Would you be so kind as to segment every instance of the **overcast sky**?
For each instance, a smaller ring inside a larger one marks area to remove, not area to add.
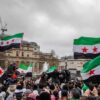
[[[6,34],[12,34],[20,32],[24,32],[25,33],[24,38],[26,40],[36,42],[40,45],[41,51],[46,52],[50,52],[52,49],[55,50],[55,51],[58,56],[73,55],[73,39],[78,38],[81,36],[85,36],[100,37],[100,0],[0,0],[0,15],[3,21],[3,22],[7,23],[8,32],[7,30]]]

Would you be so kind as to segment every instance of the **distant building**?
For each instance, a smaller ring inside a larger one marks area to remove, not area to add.
[[[41,51],[40,56],[40,60],[39,60],[41,64],[41,66],[44,62],[44,61],[50,64],[49,65],[49,66],[53,66],[54,65],[58,66],[59,61],[60,60],[51,53],[42,53]]]
[[[27,63],[25,64],[33,63],[39,63],[37,61],[39,60],[36,60],[40,58],[39,57],[40,47],[35,43],[31,43],[26,41],[22,41],[22,43],[21,48],[13,48],[4,52],[1,52],[4,54],[4,58],[5,66],[7,66],[13,63],[16,63],[18,65],[21,63]],[[40,64],[36,64],[38,65]]]
[[[67,62],[67,68],[70,69],[75,69],[79,71],[81,71],[83,67],[84,64],[88,61],[90,60],[88,59],[68,59]]]
[[[44,53],[40,51],[40,47],[36,42],[32,42],[24,41],[23,39],[21,46],[21,48],[13,48],[4,52],[0,52],[0,66],[5,67],[6,67],[13,63],[17,63],[16,64],[18,67],[20,63],[30,64],[31,63],[35,63],[34,70],[34,71],[39,73],[42,69],[43,67],[44,62],[48,62],[50,66],[54,65],[58,65],[58,58],[53,55],[51,51],[51,53]],[[0,37],[2,37],[1,35]]]
[[[91,59],[75,59],[71,56],[67,56],[69,57],[66,56],[65,57],[61,57],[61,59],[59,61],[59,65],[65,66],[67,69],[71,69],[69,68],[74,69],[81,70],[83,66],[83,64],[90,60]]]
[[[58,71],[59,70],[60,71],[64,69],[65,69],[66,63],[64,59],[59,59]]]
[[[83,66],[86,62],[90,60],[91,59],[75,59],[64,57],[62,57],[59,61],[59,68],[58,69],[62,70],[63,69],[67,69],[71,71],[73,73],[78,73],[76,72],[80,73],[81,69],[82,71]]]

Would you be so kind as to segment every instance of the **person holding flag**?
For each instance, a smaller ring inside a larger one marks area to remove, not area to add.
[[[81,72],[82,79],[85,84],[83,88],[83,90],[85,86],[86,90],[84,94],[86,95],[84,96],[87,96],[92,95],[97,96],[98,92],[97,94],[97,90],[94,84],[100,84],[100,56],[97,57],[87,62],[83,65],[83,68]]]

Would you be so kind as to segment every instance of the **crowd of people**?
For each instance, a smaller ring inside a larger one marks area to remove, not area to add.
[[[81,80],[73,80],[69,79],[70,77],[68,76],[69,74],[67,70],[67,74],[64,74],[66,71],[63,72],[58,74],[57,71],[52,72],[54,73],[49,73],[47,74],[43,73],[43,74],[39,76],[34,78],[30,77],[23,76],[17,77],[16,78],[13,74],[13,77],[9,75],[11,72],[8,74],[8,77],[5,77],[5,75],[3,77],[4,79],[2,83],[1,81],[0,88],[0,100],[100,100],[100,85],[96,83],[95,84],[91,82],[85,83],[80,79]],[[64,76],[65,78],[62,77]],[[9,70],[7,71],[9,72]],[[59,81],[58,79],[59,77]],[[11,68],[10,70],[11,71]],[[7,76],[7,73],[6,75]]]
[[[51,79],[48,80],[43,83],[39,82],[36,81],[40,79],[40,77],[32,79],[22,77],[20,78],[16,81],[17,82],[13,84],[13,83],[8,85],[0,84],[0,100],[100,100],[100,86],[97,84],[89,83],[88,85],[84,84],[81,80],[73,81],[75,80],[70,80],[69,82],[63,83],[56,83],[51,81]]]

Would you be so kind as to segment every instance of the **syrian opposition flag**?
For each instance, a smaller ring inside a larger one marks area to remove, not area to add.
[[[48,71],[49,65],[47,62],[44,62],[43,67],[41,71],[38,75],[42,75],[41,74]]]
[[[26,77],[32,77],[33,68],[35,65],[36,64],[31,64],[33,63],[29,64],[28,68],[26,72]]]
[[[28,64],[30,65],[22,64],[22,63],[18,66],[20,67],[16,70],[23,74],[26,74],[26,76],[32,76],[33,64]]]
[[[16,70],[19,71],[21,73],[27,73],[28,67],[29,66],[21,63],[19,66],[20,67]]]
[[[90,88],[84,83],[82,86],[82,91],[84,92]]]
[[[29,64],[27,71],[27,73],[32,73],[33,64],[31,64],[33,63]]]
[[[50,73],[56,70],[57,68],[57,66],[51,66],[47,72],[48,73]]]
[[[80,37],[80,38],[74,40],[74,47],[73,45],[74,57],[75,59],[80,58],[78,59],[83,58],[87,58],[91,59],[97,57],[99,54],[100,56],[100,38],[85,37],[84,37]]]
[[[0,77],[4,74],[4,70],[0,67]]]
[[[6,36],[0,39],[0,52],[2,52],[6,50],[8,50],[12,48],[20,48],[20,45],[23,37],[23,33],[18,33],[10,36]]]
[[[95,83],[100,83],[100,56],[97,57],[87,62],[83,65],[83,68],[81,72],[81,75],[84,82],[91,82],[91,81]]]
[[[42,72],[46,72],[48,70],[49,66],[49,65],[46,61],[43,65],[43,67]]]

